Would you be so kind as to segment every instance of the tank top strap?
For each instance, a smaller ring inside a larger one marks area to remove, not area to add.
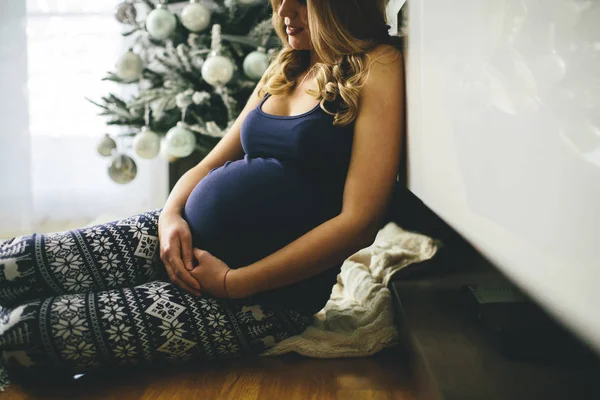
[[[262,106],[265,101],[271,96],[271,94],[267,92],[261,101],[259,105],[259,108],[262,109]]]

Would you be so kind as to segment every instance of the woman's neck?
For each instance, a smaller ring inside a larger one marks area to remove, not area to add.
[[[316,63],[320,62],[320,59],[315,50],[314,49],[310,51],[310,62],[309,69],[313,67]]]

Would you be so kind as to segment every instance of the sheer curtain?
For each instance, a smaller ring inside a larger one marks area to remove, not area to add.
[[[104,133],[116,133],[117,127],[107,127],[104,118],[97,116],[98,109],[83,98],[97,99],[110,92],[121,93],[123,89],[101,79],[107,71],[112,70],[117,59],[126,49],[126,43],[121,34],[121,25],[114,19],[114,9],[119,0],[30,0],[26,1],[0,0],[0,238],[36,231],[50,231],[70,228],[99,219],[123,216],[162,206],[168,194],[168,163],[162,159],[146,160],[134,157],[138,167],[138,176],[129,185],[119,185],[111,181],[107,173],[109,161],[95,152],[96,143]]]

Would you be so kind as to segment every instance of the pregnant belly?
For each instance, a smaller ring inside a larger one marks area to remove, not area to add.
[[[238,268],[263,258],[283,247],[321,223],[334,216],[336,211],[329,196],[294,168],[275,159],[246,157],[242,160],[227,162],[224,166],[214,169],[194,188],[185,205],[184,216],[192,231],[194,246],[208,251],[224,261],[232,268]]]

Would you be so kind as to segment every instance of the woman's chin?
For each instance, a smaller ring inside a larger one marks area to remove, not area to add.
[[[291,47],[295,50],[308,50],[312,49],[309,42],[308,44],[305,40],[300,40],[295,37],[291,36],[288,36],[288,42],[290,46]]]

